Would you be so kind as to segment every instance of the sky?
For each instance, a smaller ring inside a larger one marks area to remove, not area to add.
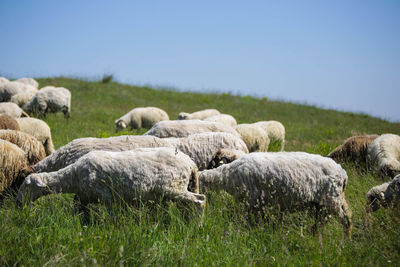
[[[117,81],[130,84],[173,87],[181,90],[222,92],[309,104],[340,110],[365,113],[395,122],[400,122],[400,0],[346,0],[324,1],[317,0],[245,1],[154,1],[92,0],[48,1],[42,0],[30,1],[0,0],[0,76],[13,77],[32,77],[65,76],[92,78],[100,77],[104,74],[113,74]]]

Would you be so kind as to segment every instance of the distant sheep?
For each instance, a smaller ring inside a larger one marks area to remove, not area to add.
[[[186,205],[195,207],[200,211],[204,210],[206,197],[187,190],[198,191],[198,177],[197,168],[193,161],[186,155],[172,148],[142,148],[134,150],[121,152],[99,151],[93,151],[80,158],[77,162],[56,172],[44,173],[36,173],[29,175],[21,186],[17,196],[18,203],[22,203],[25,196],[30,201],[34,201],[42,196],[53,193],[74,193],[83,205],[101,202],[109,205],[119,198],[129,204],[138,201],[151,201],[158,200],[162,197]]]
[[[354,136],[346,139],[344,143],[333,150],[328,156],[337,162],[354,162],[358,164],[363,164],[367,163],[368,148],[372,141],[376,139],[380,135],[362,135],[360,136]]]
[[[256,125],[252,124],[240,124],[234,127],[234,128],[239,134],[247,146],[249,152],[264,152],[268,151],[268,147],[270,142],[270,140],[266,132],[260,127]]]
[[[212,159],[207,167],[207,169],[212,169],[217,168],[221,165],[230,163],[246,155],[246,153],[241,150],[229,149],[219,149],[212,155]]]
[[[400,136],[393,134],[383,134],[375,139],[369,146],[368,151],[368,158],[372,165],[384,176],[388,175],[393,178],[397,174],[400,172]]]
[[[21,79],[17,79],[16,82],[18,82],[30,85],[36,88],[39,88],[39,84],[35,79],[31,78],[19,78]]]
[[[29,92],[25,93],[20,93],[16,94],[11,97],[10,102],[17,104],[19,107],[23,107],[24,105],[30,101],[35,94],[37,92]]]
[[[143,135],[150,135],[155,136],[160,138],[173,137],[186,137],[192,134],[208,132],[224,132],[239,136],[239,135],[233,128],[221,123],[207,121],[195,120],[172,120],[170,121],[162,121],[157,123],[148,131]]]
[[[6,191],[10,189],[18,189],[20,185],[23,181],[26,175],[27,175],[33,171],[29,166],[25,153],[22,149],[15,145],[5,140],[0,140],[0,196]]]
[[[35,93],[35,94],[29,102],[23,106],[23,109],[29,113],[36,114],[40,116],[45,116],[47,112],[51,112],[56,113],[60,111],[64,113],[64,117],[68,119],[70,117],[71,107],[71,94],[69,90],[65,88],[61,87],[57,87],[53,88],[44,88]]]
[[[4,83],[0,83],[0,102],[9,102],[12,96],[20,93],[24,93],[37,92],[37,88],[28,84],[12,81],[13,82]]]
[[[237,125],[236,119],[232,116],[228,114],[218,114],[204,119],[204,121],[211,121],[220,123],[225,124],[231,127],[233,127]]]
[[[5,114],[0,114],[0,129],[21,130],[16,120],[10,116]]]
[[[29,117],[29,115],[24,112],[19,106],[14,103],[6,102],[1,102],[0,105],[0,114],[4,114],[9,116],[15,119],[20,117],[23,115]]]
[[[205,169],[212,158],[213,153],[219,149],[233,149],[240,150],[246,153],[248,152],[246,146],[240,138],[226,133],[205,133],[192,135],[186,138],[159,138],[152,136],[119,136],[107,138],[82,138],[74,140],[60,148],[54,153],[41,161],[34,166],[35,172],[49,172],[56,171],[69,165],[77,161],[79,158],[93,150],[114,151],[125,151],[138,148],[155,147],[172,147],[186,154],[195,162],[199,169]]]
[[[115,121],[116,130],[117,132],[129,126],[131,129],[150,128],[155,124],[160,121],[169,120],[168,114],[163,110],[159,108],[155,107],[139,107],[132,110],[120,118]]]
[[[46,155],[51,155],[54,151],[54,145],[52,139],[50,127],[47,124],[47,123],[39,119],[33,118],[20,118],[15,121],[17,121],[21,131],[29,134],[35,137],[38,141],[42,143],[45,149]]]
[[[285,128],[282,123],[272,120],[270,121],[262,121],[254,123],[254,125],[260,126],[267,134],[271,142],[273,142],[277,141],[281,143],[281,146],[280,150],[282,151],[284,150],[285,140]]]
[[[195,119],[203,120],[209,117],[220,114],[220,113],[218,110],[214,109],[206,109],[204,110],[198,111],[190,114],[190,113],[181,112],[178,116],[178,120],[197,120]]]
[[[25,153],[27,157],[29,165],[33,165],[41,160],[46,157],[45,151],[43,145],[34,137],[26,133],[20,131],[10,130],[0,130],[0,139],[8,141],[16,145],[22,149]]]
[[[371,212],[378,210],[382,206],[386,208],[400,201],[400,175],[397,175],[391,182],[385,183],[381,185],[373,187],[367,194],[367,203],[366,208],[367,212]]]
[[[336,215],[350,234],[352,225],[351,212],[348,207],[344,192],[348,178],[345,170],[331,159],[317,155],[300,152],[281,152],[271,153],[255,152],[244,156],[228,164],[223,165],[215,169],[200,172],[199,177],[200,191],[204,192],[208,190],[224,190],[233,196],[236,200],[245,202],[250,210],[262,213],[265,207],[275,207],[281,210],[295,210],[316,209],[316,216],[324,213]]]

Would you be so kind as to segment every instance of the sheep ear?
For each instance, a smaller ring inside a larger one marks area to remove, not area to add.
[[[36,185],[36,186],[41,187],[46,187],[46,184],[43,183],[41,179],[35,179]]]

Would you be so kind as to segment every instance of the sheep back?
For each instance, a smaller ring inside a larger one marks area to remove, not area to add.
[[[178,120],[197,120],[195,119],[203,120],[209,117],[220,114],[220,113],[218,110],[214,109],[204,109],[206,110],[201,110],[196,112],[190,113],[181,112],[178,116]]]
[[[24,112],[17,104],[9,102],[2,102],[4,103],[0,103],[0,114],[4,114],[9,116],[15,119],[21,117],[22,114],[24,114]]]
[[[155,124],[160,121],[169,120],[169,116],[165,111],[159,108],[155,107],[140,107],[132,110],[120,118],[115,121],[116,126],[118,131],[121,127],[120,124],[122,120],[125,124],[133,129],[147,128],[151,128]]]
[[[393,134],[383,134],[372,141],[368,148],[368,160],[383,176],[388,175],[391,177],[393,177],[400,172],[400,136]]]
[[[15,119],[8,115],[4,114],[0,114],[0,129],[1,129],[20,130],[20,128],[17,121]]]
[[[45,149],[46,155],[51,155],[54,151],[54,145],[52,139],[50,127],[47,124],[47,123],[42,120],[34,118],[19,118],[15,120],[17,121],[21,131],[29,134],[35,137],[38,141],[42,143]]]
[[[5,102],[10,101],[11,97],[16,94],[21,93],[37,92],[37,88],[34,87],[30,85],[15,81],[11,81],[13,82],[8,82],[0,84],[0,102]]]
[[[233,127],[237,125],[236,119],[232,116],[228,114],[218,114],[213,116],[205,118],[204,120],[207,121],[211,121],[220,123],[225,124],[231,127]]]
[[[262,128],[256,125],[252,124],[240,124],[234,127],[234,128],[239,134],[244,142],[247,146],[249,152],[264,152],[268,151],[268,147],[270,142],[270,140],[267,134]]]

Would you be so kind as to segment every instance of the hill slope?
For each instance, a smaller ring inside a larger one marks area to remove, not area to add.
[[[0,264],[11,265],[17,262],[26,265],[66,265],[97,264],[104,265],[127,264],[199,265],[308,264],[332,264],[373,265],[400,262],[400,210],[381,210],[369,216],[364,210],[366,192],[373,186],[382,183],[373,172],[355,168],[352,164],[345,164],[349,179],[349,185],[345,191],[353,213],[354,227],[352,242],[346,238],[340,224],[333,218],[315,235],[311,234],[310,227],[313,223],[313,215],[302,212],[291,214],[274,211],[261,223],[249,223],[244,217],[243,207],[224,194],[214,193],[207,195],[207,208],[202,222],[196,219],[186,221],[173,204],[122,208],[116,207],[110,212],[100,205],[93,205],[89,222],[85,222],[74,212],[72,196],[51,196],[40,199],[35,205],[20,210],[15,207],[11,198],[6,199],[0,206]],[[115,134],[114,120],[137,106],[156,106],[166,110],[172,120],[182,111],[191,112],[206,108],[216,108],[235,117],[239,124],[264,120],[279,120],[286,126],[286,151],[304,151],[326,155],[346,138],[356,134],[391,133],[400,134],[400,123],[391,123],[370,116],[319,109],[315,107],[225,94],[210,94],[188,93],[124,85],[113,82],[107,83],[85,81],[61,77],[55,78],[38,79],[41,86],[52,85],[67,87],[72,93],[72,115],[68,123],[61,114],[49,114],[45,120],[51,127],[55,146],[58,148],[76,138],[89,136],[106,137]],[[133,134],[125,130],[120,134]],[[134,132],[140,134],[146,130]]]

